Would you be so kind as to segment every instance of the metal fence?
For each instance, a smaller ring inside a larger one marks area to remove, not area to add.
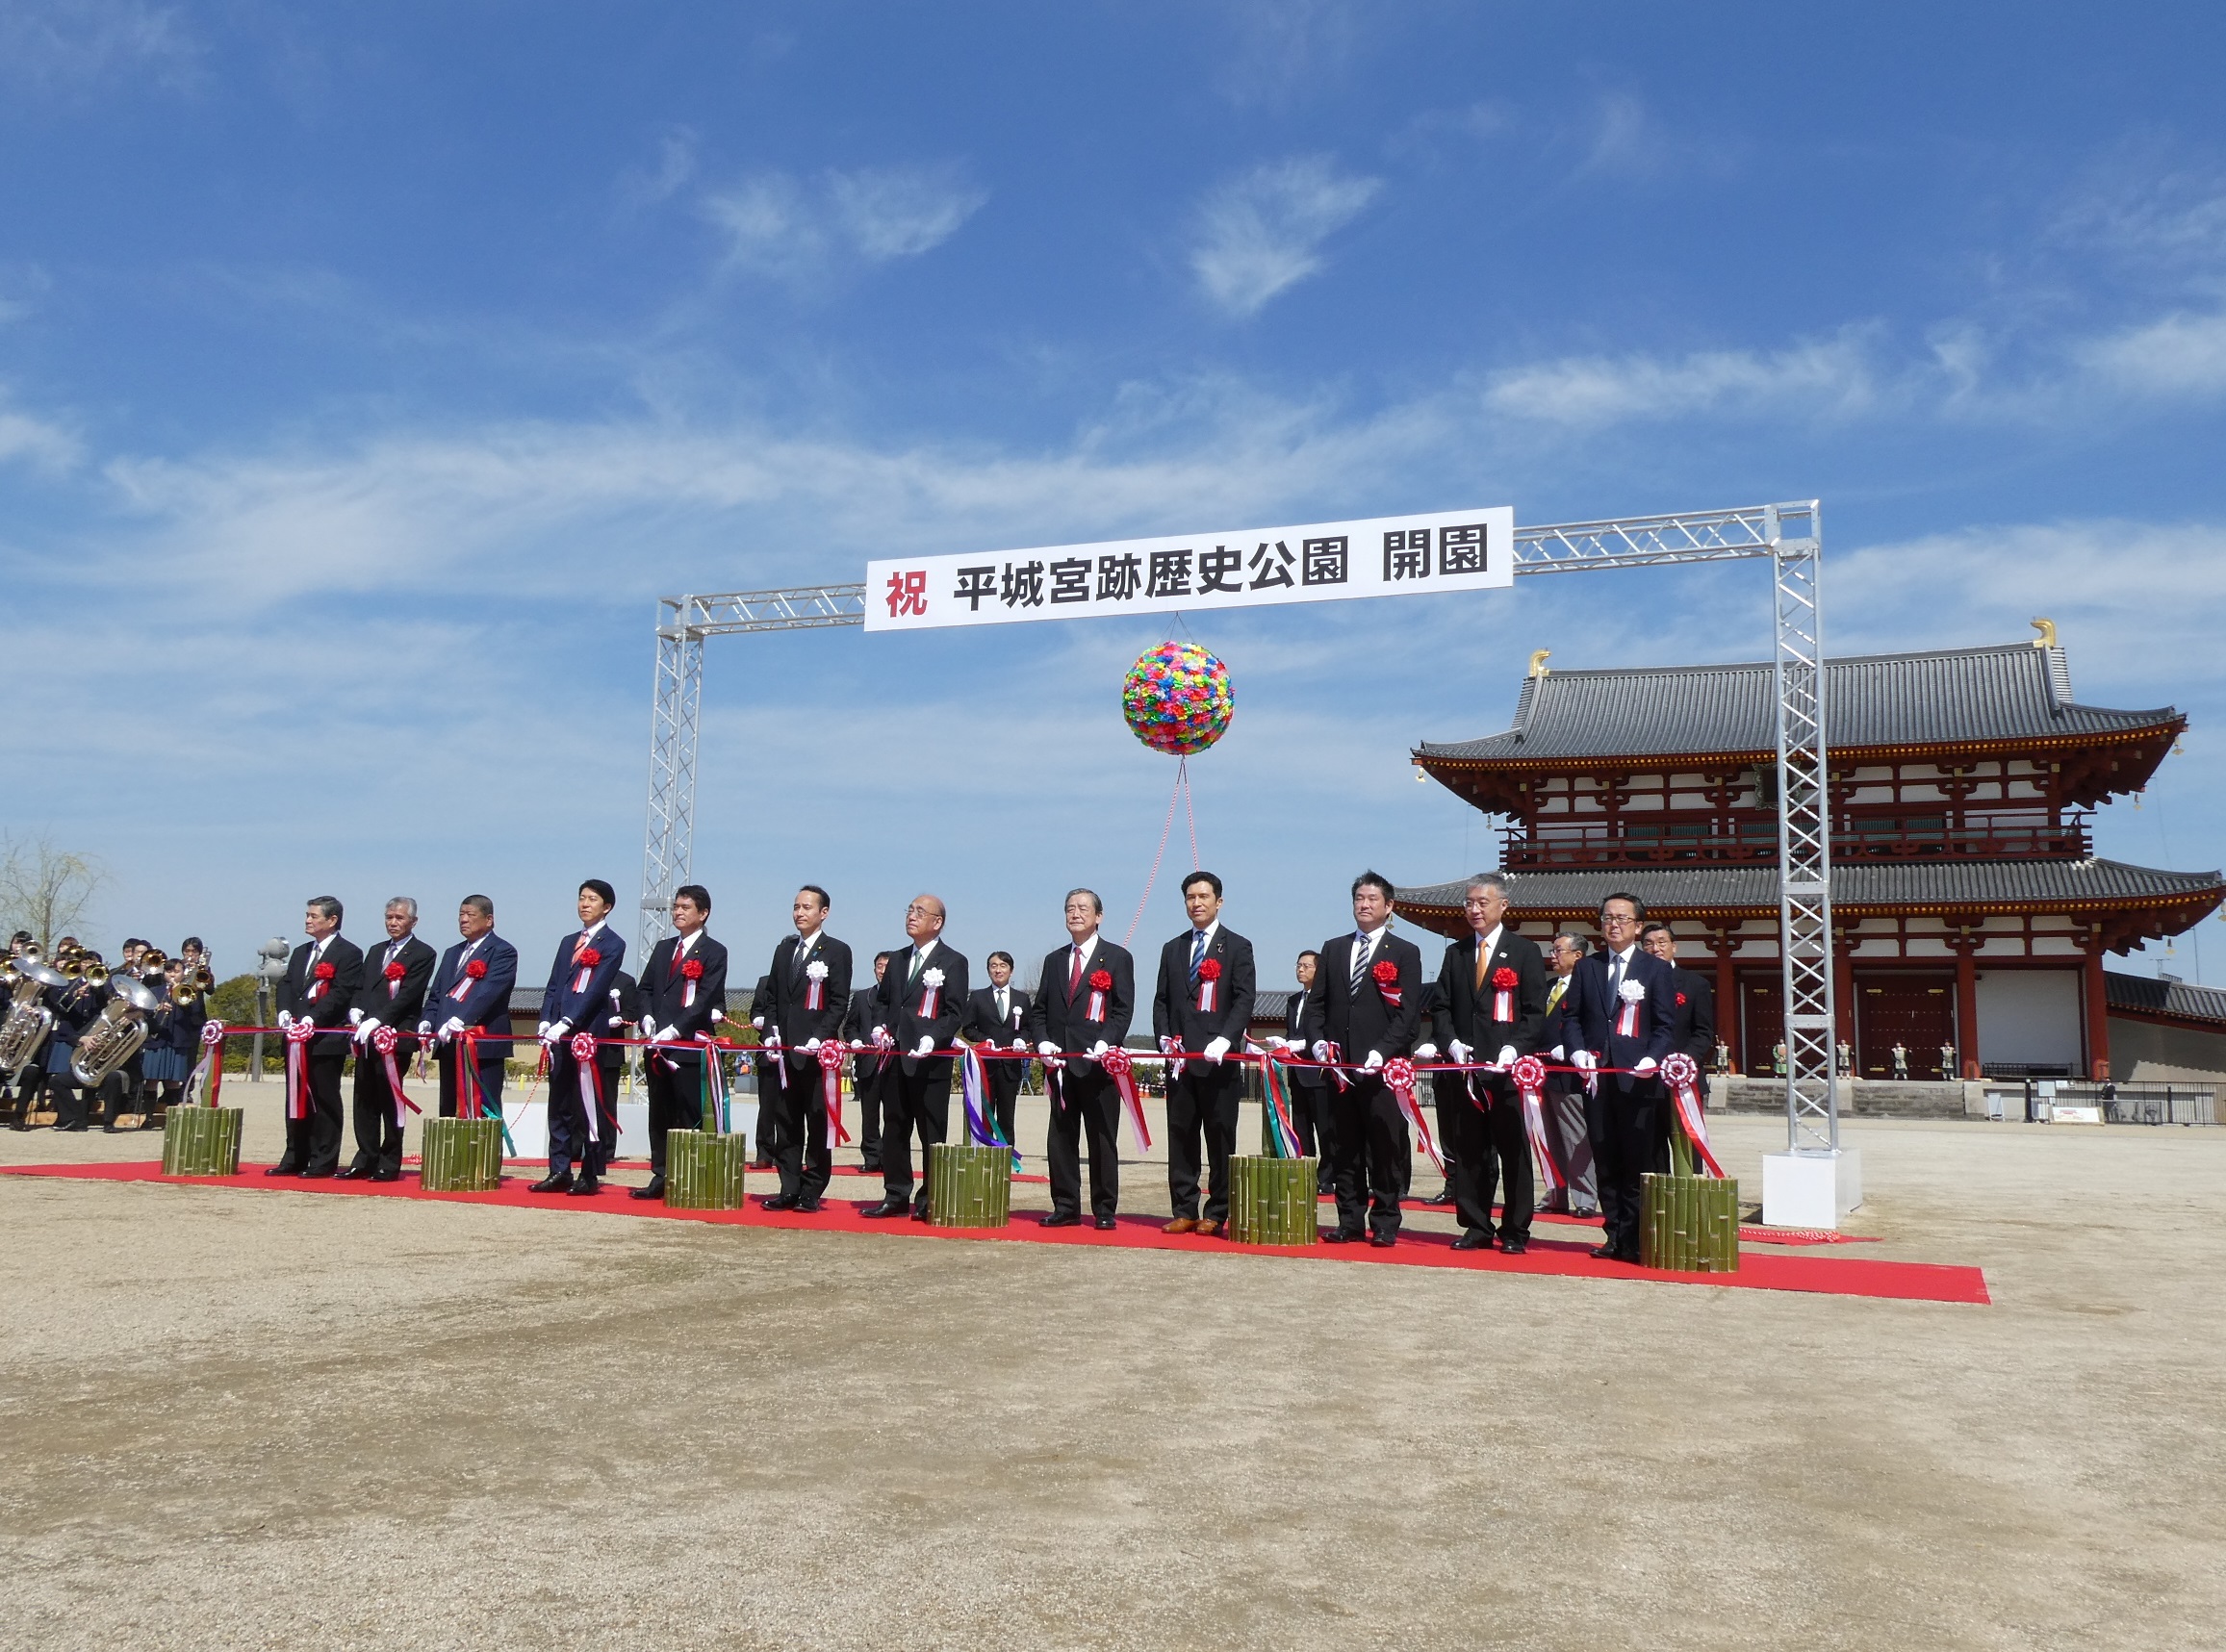
[[[2012,1084],[1990,1080],[1984,1086],[1989,1118],[2039,1122],[2050,1116],[2048,1110],[2058,1106],[2100,1107],[2107,1122],[2117,1124],[2215,1126],[2216,1085],[2169,1081],[2090,1081],[2044,1078],[2025,1078]]]

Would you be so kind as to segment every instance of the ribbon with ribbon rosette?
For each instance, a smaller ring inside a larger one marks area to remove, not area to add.
[[[399,1034],[395,1028],[382,1025],[373,1031],[371,1042],[382,1060],[394,1105],[395,1123],[397,1131],[404,1128],[403,1108],[417,1113],[422,1111],[406,1097],[395,1054],[399,1042]]]
[[[291,1120],[303,1120],[309,1117],[312,1106],[306,1073],[306,1045],[316,1029],[313,1024],[304,1020],[294,1020],[285,1029],[286,1116]]]
[[[1547,1080],[1547,1065],[1535,1055],[1524,1055],[1510,1065],[1509,1074],[1520,1094],[1527,1135],[1542,1176],[1549,1191],[1558,1191],[1567,1184],[1550,1141],[1544,1117],[1544,1092]]]
[[[842,1115],[840,1072],[845,1056],[845,1051],[840,1039],[830,1039],[822,1042],[817,1054],[826,1104],[828,1143],[830,1148],[851,1143]]]
[[[1415,1086],[1416,1073],[1413,1061],[1404,1056],[1395,1056],[1386,1062],[1382,1068],[1384,1081],[1391,1090],[1401,1113],[1415,1131],[1427,1156],[1442,1173],[1445,1168],[1445,1161],[1420,1108]]]
[[[1683,1052],[1673,1052],[1661,1064],[1661,1073],[1672,1093],[1679,1126],[1712,1177],[1723,1179],[1725,1174],[1710,1149],[1698,1089],[1699,1068],[1695,1058]]]
[[[221,1020],[210,1019],[199,1032],[202,1055],[189,1082],[199,1086],[201,1105],[216,1108],[222,1080],[223,1043],[227,1031]]]
[[[1105,1072],[1113,1079],[1124,1114],[1141,1150],[1149,1150],[1152,1145],[1149,1130],[1134,1080],[1132,1057],[1127,1050],[1116,1046],[1109,1048],[1098,1059]]]
[[[586,1118],[585,1130],[590,1143],[600,1143],[600,1118],[602,1097],[600,1064],[596,1060],[598,1041],[592,1032],[578,1031],[570,1038],[568,1047],[577,1069],[578,1092]]]

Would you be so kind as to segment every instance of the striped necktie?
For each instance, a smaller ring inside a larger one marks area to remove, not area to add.
[[[1355,1000],[1359,997],[1366,975],[1369,953],[1369,937],[1364,933],[1356,933],[1353,952],[1353,960],[1348,986],[1348,995]]]
[[[1195,930],[1189,967],[1190,978],[1194,984],[1197,980],[1207,943],[1207,931]]]

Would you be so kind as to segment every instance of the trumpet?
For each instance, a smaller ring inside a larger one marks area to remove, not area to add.
[[[111,979],[111,973],[98,954],[90,954],[84,963],[81,978],[89,984],[97,987],[105,987]]]
[[[149,947],[142,952],[138,966],[138,972],[142,979],[152,979],[160,977],[168,960],[166,954],[159,949]]]
[[[216,983],[212,973],[206,965],[196,965],[185,972],[179,983],[179,993],[190,996],[203,995],[213,990]]]

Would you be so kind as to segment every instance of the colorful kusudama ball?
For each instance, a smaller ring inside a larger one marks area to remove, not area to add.
[[[1215,656],[1198,646],[1169,641],[1141,655],[1126,675],[1122,698],[1125,720],[1139,740],[1156,750],[1174,755],[1195,754],[1213,746],[1226,732],[1235,709],[1227,667]]]

